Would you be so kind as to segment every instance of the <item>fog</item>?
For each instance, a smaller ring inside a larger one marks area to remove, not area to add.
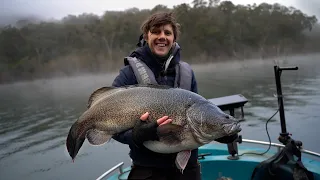
[[[297,7],[301,9],[306,13],[314,15],[318,18],[319,21],[320,15],[320,1],[318,0],[310,0],[306,1],[298,0],[294,0]]]
[[[96,0],[65,0],[67,1],[59,0],[52,1],[46,0],[1,0],[0,12],[1,20],[2,21],[5,19],[11,19],[15,17],[28,16],[36,16],[46,20],[51,19],[60,19],[69,14],[76,15],[84,13],[93,13],[98,15],[102,15],[105,11],[110,10],[123,10],[128,9],[133,7],[137,7],[140,9],[152,8],[158,4],[160,4],[156,1],[148,1],[138,0],[134,1],[120,0],[116,1]],[[191,3],[193,0],[162,0],[160,3],[165,5],[171,8],[175,5],[186,3]]]
[[[148,9],[152,8],[158,4],[162,4],[167,6],[171,8],[176,5],[184,3],[191,4],[193,0],[162,0],[161,2],[153,1],[146,1],[142,0],[130,1],[123,0],[113,1],[91,0],[69,0],[65,1],[59,0],[52,1],[46,0],[1,0],[0,13],[0,24],[6,24],[14,22],[18,19],[25,16],[30,17],[35,20],[43,19],[44,20],[56,19],[58,20],[68,15],[69,14],[76,15],[84,13],[93,13],[98,15],[102,15],[105,11],[110,10],[123,10],[128,9],[134,7],[141,9]],[[309,0],[307,1],[297,0],[232,0],[231,1],[236,4],[251,4],[256,3],[258,4],[263,2],[272,3],[278,3],[282,4],[286,6],[292,6],[301,10],[309,15],[313,15],[320,16],[320,2],[316,0]]]

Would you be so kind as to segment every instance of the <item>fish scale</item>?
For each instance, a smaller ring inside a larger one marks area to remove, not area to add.
[[[132,119],[136,119],[140,117],[144,112],[150,112],[150,119],[155,120],[165,115],[169,115],[174,119],[173,123],[182,124],[177,121],[182,121],[180,114],[185,113],[185,108],[173,108],[173,104],[178,103],[186,103],[183,101],[183,97],[179,96],[178,98],[168,91],[164,89],[158,89],[154,90],[144,89],[137,88],[128,93],[120,91],[116,93],[110,95],[106,101],[102,101],[89,109],[95,112],[95,108],[105,107],[100,111],[107,112],[109,119],[117,119],[126,121],[122,123],[133,122],[126,119],[127,118]],[[100,115],[105,115],[100,113],[96,113]],[[169,97],[166,99],[162,98],[164,97]],[[126,118],[123,118],[125,114]],[[133,123],[129,125],[135,125]],[[121,98],[119,101],[119,96]]]

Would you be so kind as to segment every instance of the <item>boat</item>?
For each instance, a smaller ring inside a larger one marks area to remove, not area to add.
[[[268,142],[242,138],[242,135],[232,143],[228,144],[212,143],[204,145],[199,148],[198,158],[201,165],[201,174],[202,180],[215,180],[219,179],[230,180],[269,179],[259,175],[260,170],[265,170],[271,173],[277,173],[282,175],[283,179],[311,179],[320,180],[320,153],[315,152],[304,149],[301,141],[293,139],[286,129],[285,115],[283,102],[281,84],[281,72],[288,70],[298,70],[298,67],[282,67],[275,65],[274,69],[277,92],[278,108],[277,112],[267,121],[266,125],[273,116],[279,113],[281,125],[281,131],[278,139],[278,143],[271,142],[270,137]],[[244,119],[244,107],[248,100],[247,98],[240,94],[208,99],[224,111],[229,111],[233,117],[236,109],[241,109],[241,118]],[[98,177],[97,180],[110,180],[127,179],[130,172],[131,167],[124,167],[124,161],[109,169]],[[301,174],[297,174],[301,169],[306,170]],[[310,177],[304,178],[306,171]],[[301,168],[293,169],[297,166]]]

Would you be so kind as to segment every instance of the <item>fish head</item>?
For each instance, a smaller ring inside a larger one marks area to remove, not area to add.
[[[232,116],[223,112],[219,107],[209,101],[205,100],[200,100],[202,101],[197,101],[189,105],[186,112],[188,122],[192,130],[193,130],[194,136],[201,144],[206,144],[216,139],[236,134],[241,131],[240,122]]]

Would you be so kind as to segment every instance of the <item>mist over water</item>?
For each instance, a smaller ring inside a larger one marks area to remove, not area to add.
[[[69,128],[84,111],[86,107],[88,98],[94,90],[103,86],[110,86],[117,73],[94,76],[90,75],[68,78],[59,78],[51,80],[40,80],[0,86],[0,97],[2,101],[0,105],[0,178],[5,180],[20,179],[95,179],[109,168],[118,163],[124,161],[127,166],[130,161],[128,154],[129,150],[127,146],[114,141],[99,147],[89,146],[86,140],[74,163],[66,152],[65,141]],[[317,132],[320,125],[319,116],[320,94],[319,90],[320,86],[320,54],[305,56],[298,56],[259,61],[259,60],[224,62],[218,62],[213,64],[199,65],[193,65],[198,84],[199,93],[207,98],[212,98],[237,94],[243,94],[249,101],[245,106],[245,120],[242,124],[242,138],[268,141],[265,129],[265,122],[277,110],[277,100],[274,96],[276,89],[274,77],[273,66],[277,63],[284,66],[298,66],[300,70],[283,72],[281,78],[282,82],[287,123],[287,129],[294,137],[304,143],[304,148],[314,151],[320,152],[320,147]],[[278,113],[268,125],[272,141],[276,143],[280,130],[279,114]]]

